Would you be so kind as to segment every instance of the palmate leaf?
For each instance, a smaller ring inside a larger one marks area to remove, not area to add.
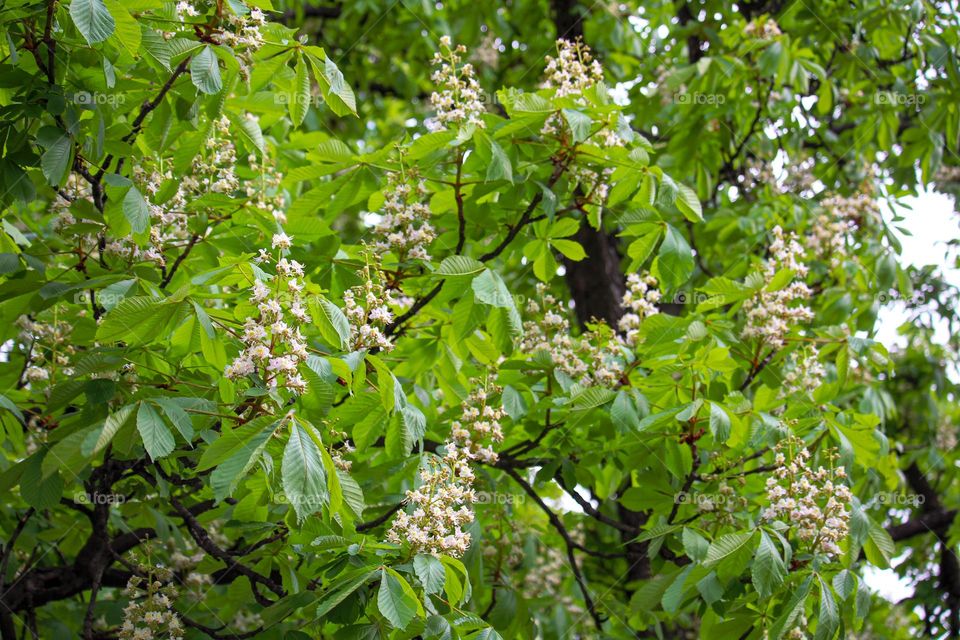
[[[381,581],[377,598],[378,608],[381,614],[389,621],[391,625],[399,629],[405,629],[417,614],[419,603],[412,590],[403,578],[392,569],[384,568],[381,572]]]
[[[158,412],[149,402],[143,401],[139,406],[137,413],[137,428],[141,436],[143,444],[152,461],[164,457],[174,450],[175,443],[173,435]]]
[[[150,212],[149,205],[138,189],[134,186],[131,186],[123,198],[122,210],[125,217],[129,223],[132,231],[137,234],[141,234],[148,229],[150,221]]]
[[[81,34],[90,45],[102,42],[111,36],[115,29],[115,21],[103,0],[73,0],[69,7],[70,15]]]
[[[190,63],[190,71],[192,82],[200,92],[211,95],[219,93],[224,88],[219,67],[219,61],[211,46],[207,45],[194,55]]]
[[[419,554],[414,557],[414,570],[424,589],[425,593],[430,594],[440,593],[444,587],[445,581],[445,568],[441,562],[435,556],[428,554]]]
[[[761,597],[767,598],[782,584],[787,572],[786,567],[776,546],[765,532],[761,530],[759,543],[753,560],[752,571],[752,580],[754,585]]]
[[[97,339],[103,343],[124,342],[131,346],[144,344],[164,337],[162,329],[187,306],[181,299],[144,296],[137,296],[124,299],[112,310],[106,314],[97,331]]]
[[[283,453],[282,470],[282,482],[287,501],[293,506],[299,521],[303,521],[307,516],[318,511],[329,502],[326,474],[321,454],[312,438],[296,420],[292,420],[290,426],[290,436]]]
[[[262,416],[242,425],[231,429],[224,428],[219,438],[206,447],[197,465],[198,471],[203,471],[219,465],[239,452],[252,440],[258,435],[264,433],[272,434],[279,422],[274,416]]]
[[[706,555],[705,562],[708,566],[716,564],[740,550],[745,545],[753,538],[753,532],[739,532],[737,533],[723,535],[711,543]]]

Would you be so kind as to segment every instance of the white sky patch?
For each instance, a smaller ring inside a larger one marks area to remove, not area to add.
[[[937,265],[947,282],[955,286],[960,286],[960,270],[953,265],[950,257],[951,251],[947,243],[960,235],[960,227],[951,197],[933,191],[922,191],[919,196],[903,198],[904,207],[897,207],[896,211],[904,220],[895,224],[891,222],[894,212],[883,203],[881,208],[888,225],[904,228],[912,234],[908,236],[894,230],[902,244],[901,263],[916,266]],[[889,348],[905,345],[905,339],[896,332],[902,324],[908,321],[908,315],[902,303],[892,303],[881,309],[879,316],[877,339]],[[945,343],[949,336],[948,327],[943,323],[936,328],[936,340]]]

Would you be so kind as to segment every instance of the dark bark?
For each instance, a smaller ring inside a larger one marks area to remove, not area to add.
[[[590,226],[584,214],[574,239],[583,246],[586,257],[578,262],[564,260],[566,282],[575,305],[575,311],[581,326],[592,319],[603,320],[615,328],[623,313],[621,301],[626,289],[616,237],[602,228],[598,230]],[[557,37],[571,40],[583,36],[584,7],[574,0],[551,0]],[[625,580],[630,582],[650,577],[650,564],[645,543],[630,542],[636,535],[621,530],[628,564]],[[622,524],[635,531],[646,522],[646,514],[630,510],[617,503],[617,515]]]
[[[907,523],[904,527],[918,521],[919,525],[934,533],[937,537],[940,555],[938,585],[942,591],[948,616],[950,638],[960,638],[960,564],[952,547],[942,539],[938,531],[944,531],[952,524],[954,512],[946,512],[943,508],[940,498],[927,476],[915,462],[903,471],[909,484],[916,494],[923,497],[924,501],[921,507],[921,518]],[[942,520],[940,530],[928,526],[924,518],[938,519]]]
[[[605,321],[615,328],[623,313],[621,302],[626,289],[615,236],[603,230],[597,230],[590,226],[584,217],[574,239],[582,245],[588,257],[578,262],[565,259],[566,281],[575,304],[574,309],[581,326],[594,319]]]

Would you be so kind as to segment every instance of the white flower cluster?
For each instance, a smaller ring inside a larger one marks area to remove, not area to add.
[[[851,221],[837,218],[828,213],[819,213],[816,218],[804,242],[811,258],[820,260],[829,264],[832,269],[839,266],[847,256],[847,238],[854,225]]]
[[[783,35],[776,21],[772,18],[768,18],[761,23],[759,20],[749,22],[744,28],[744,35],[757,38],[763,40],[771,39],[778,36]]]
[[[546,291],[546,285],[539,283],[536,288],[540,303],[531,297],[524,310],[535,318],[524,322],[524,334],[519,347],[522,353],[529,354],[544,353],[558,370],[583,386],[608,386],[618,383],[623,372],[623,365],[609,344],[596,345],[593,341],[602,342],[601,337],[590,331],[579,337],[573,337],[570,325],[556,299]]]
[[[436,237],[436,232],[429,222],[431,214],[429,207],[426,203],[427,192],[424,180],[417,179],[412,187],[402,173],[389,173],[381,218],[375,230],[378,239],[374,245],[377,250],[382,252],[393,251],[401,263],[407,259],[431,260],[427,248]]]
[[[547,57],[543,86],[547,88],[556,88],[556,97],[577,96],[577,103],[584,103],[583,92],[603,81],[603,70],[599,62],[593,59],[589,48],[579,40],[572,42],[562,39],[556,41],[558,58]],[[605,200],[609,188],[605,180],[613,172],[609,168],[600,175],[589,168],[571,167],[570,171],[585,192],[595,192],[596,201],[601,202]],[[616,129],[619,115],[615,113],[595,134],[600,145],[607,147],[624,146],[625,142]],[[566,123],[559,114],[554,113],[547,118],[541,130],[541,135],[558,136],[567,130]]]
[[[548,598],[562,607],[577,625],[583,620],[585,612],[564,586],[571,573],[569,561],[561,546],[556,545],[540,544],[534,559],[533,568],[526,572],[523,578],[523,594],[526,599]],[[583,544],[585,540],[582,526],[578,524],[569,531],[570,539],[579,544]]]
[[[813,320],[813,311],[805,305],[795,305],[795,301],[808,299],[812,292],[803,281],[809,271],[802,261],[803,248],[797,240],[795,234],[785,235],[781,227],[777,226],[772,230],[774,241],[769,248],[770,258],[766,263],[763,273],[766,287],[755,296],[745,301],[744,307],[747,317],[747,321],[742,333],[744,338],[757,338],[774,348],[781,348],[792,324]],[[781,269],[787,269],[793,272],[795,277],[790,283],[776,291],[766,290],[775,276]]]
[[[143,186],[143,190],[150,201],[151,226],[149,232],[151,245],[143,251],[128,238],[114,239],[107,244],[106,252],[133,261],[151,261],[161,266],[165,265],[164,249],[168,244],[181,242],[189,236],[187,206],[195,199],[209,192],[232,194],[239,188],[239,180],[236,174],[237,155],[235,145],[231,142],[230,123],[226,116],[222,116],[212,123],[211,135],[206,142],[206,152],[195,157],[190,173],[175,178],[171,169],[162,171],[155,168],[149,172],[139,165],[133,168],[133,179]],[[176,190],[160,204],[155,203],[166,185],[175,182]]]
[[[264,45],[264,38],[260,29],[266,25],[266,19],[261,9],[255,7],[245,15],[232,14],[228,15],[228,22],[234,31],[224,31],[221,38],[221,43],[234,48],[243,48],[255,51]]]
[[[195,7],[193,3],[185,0],[181,0],[176,3],[174,10],[177,17],[181,22],[186,18],[199,16],[200,14],[199,10]]]
[[[377,265],[371,266],[368,261],[361,273],[363,283],[344,292],[344,310],[351,327],[351,350],[369,349],[392,350],[394,345],[383,331],[393,320],[393,315],[389,307],[394,305],[391,291],[385,289],[382,283],[382,275]]]
[[[543,86],[547,88],[556,88],[556,97],[575,96],[580,96],[588,89],[603,81],[603,69],[599,62],[593,59],[590,48],[579,39],[571,41],[560,38],[556,42],[558,57],[547,56]]]
[[[766,480],[767,495],[770,505],[762,514],[764,521],[779,520],[790,526],[801,542],[807,544],[810,553],[823,553],[834,558],[841,554],[838,543],[848,534],[849,510],[852,494],[844,482],[847,477],[843,466],[834,466],[837,455],[832,452],[827,454],[830,459],[830,470],[820,465],[815,471],[810,465],[811,455],[799,438],[791,435],[775,447],[775,469],[772,476]]]
[[[816,347],[811,345],[793,356],[793,367],[785,373],[783,388],[785,395],[803,394],[810,395],[822,384],[826,374],[825,367],[819,362],[819,353]]]
[[[263,627],[263,621],[259,613],[248,613],[240,609],[234,616],[230,625],[232,629],[240,633],[247,633]]]
[[[619,321],[618,326],[619,331],[624,335],[625,342],[630,346],[636,346],[639,338],[639,328],[644,318],[659,312],[656,304],[661,300],[661,294],[657,287],[657,280],[650,274],[643,275],[632,273],[627,276],[627,289],[622,300],[622,305],[626,312]]]
[[[613,172],[612,168],[606,168],[599,172],[581,165],[573,164],[568,169],[571,181],[577,185],[583,193],[582,197],[584,201],[596,204],[601,204],[605,202],[609,194],[610,187],[608,181]]]
[[[256,373],[270,388],[283,387],[297,394],[306,391],[306,383],[298,371],[299,365],[306,360],[308,353],[299,326],[311,321],[300,296],[303,289],[304,268],[299,262],[281,256],[291,245],[291,238],[281,232],[273,236],[272,247],[279,252],[272,286],[259,279],[254,282],[250,299],[257,309],[257,316],[246,318],[241,338],[245,346],[231,364],[226,367],[225,375],[231,379],[240,379]],[[263,263],[270,263],[271,255],[261,249],[259,260]]]
[[[124,609],[124,619],[118,637],[122,640],[151,640],[155,639],[182,640],[184,632],[183,624],[172,606],[178,595],[175,588],[169,584],[174,576],[170,570],[159,565],[150,569],[145,579],[135,575],[130,578],[123,594],[131,601]],[[140,599],[139,603],[133,599]]]
[[[440,40],[440,51],[435,54],[433,64],[440,66],[432,75],[432,80],[438,89],[431,94],[430,101],[437,115],[427,123],[431,129],[441,130],[462,125],[473,125],[482,129],[485,125],[482,117],[485,112],[482,96],[482,91],[475,76],[475,69],[471,63],[462,63],[462,57],[466,52],[466,48],[462,45],[453,46],[450,37],[445,35]]]
[[[879,219],[880,215],[879,205],[870,190],[863,190],[848,197],[836,195],[825,198],[820,204],[834,216],[837,220],[848,221],[852,226],[860,227],[871,221]]]
[[[496,464],[498,457],[491,444],[483,445],[485,439],[497,443],[504,441],[500,421],[506,415],[502,407],[495,407],[489,403],[490,398],[501,391],[499,388],[487,388],[474,381],[475,385],[466,402],[462,403],[462,415],[460,420],[452,422],[451,433],[451,441],[471,460],[478,460],[487,464]]]
[[[265,162],[261,162],[255,154],[249,154],[248,159],[248,164],[252,172],[258,175],[259,181],[246,181],[245,192],[249,202],[257,208],[270,214],[280,224],[286,224],[287,220],[285,212],[286,202],[282,187],[283,173],[274,170],[272,166]],[[259,117],[248,113],[245,117],[250,120],[256,121]]]
[[[413,507],[411,513],[402,511],[397,514],[387,535],[388,541],[397,544],[408,543],[415,552],[461,556],[470,547],[471,535],[462,528],[474,520],[474,514],[470,506],[477,500],[473,483],[475,476],[470,463],[477,461],[492,464],[496,462],[497,456],[489,442],[500,443],[503,439],[500,421],[504,415],[502,408],[494,407],[489,401],[501,389],[488,385],[481,386],[475,381],[476,386],[469,397],[461,406],[461,419],[452,423],[450,438],[444,444],[444,455],[439,460],[435,459],[420,468],[420,486],[406,492],[406,502]]]
[[[17,339],[24,347],[28,362],[23,375],[25,381],[32,384],[45,382],[53,379],[58,372],[69,377],[74,373],[70,365],[72,358],[76,353],[76,349],[71,340],[72,326],[68,323],[58,319],[58,307],[54,307],[54,314],[51,322],[36,321],[25,315],[19,317],[16,324],[21,328]]]

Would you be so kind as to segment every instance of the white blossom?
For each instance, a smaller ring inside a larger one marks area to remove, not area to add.
[[[622,300],[622,306],[626,311],[619,321],[618,326],[619,331],[625,336],[625,342],[631,346],[636,346],[639,338],[639,328],[643,319],[659,312],[656,305],[661,299],[660,291],[656,289],[657,283],[656,279],[649,274],[641,275],[633,273],[627,276],[627,289]]]
[[[385,199],[382,209],[381,218],[375,229],[377,237],[374,247],[381,252],[393,251],[401,262],[407,259],[431,260],[427,248],[437,235],[429,221],[431,215],[429,207],[426,201],[427,191],[423,180],[415,180],[412,187],[402,173],[389,173],[384,193]]]
[[[852,494],[845,483],[846,475],[843,467],[834,466],[836,454],[828,453],[830,468],[819,466],[814,470],[811,460],[811,456],[802,441],[794,436],[790,436],[775,446],[775,469],[766,482],[769,506],[761,515],[764,520],[779,520],[787,524],[804,546],[812,553],[821,553],[834,558],[841,554],[838,544],[848,534],[849,510]]]
[[[280,257],[275,265],[276,273],[270,284],[257,280],[251,287],[250,299],[257,311],[257,315],[246,319],[239,336],[244,346],[225,371],[226,377],[236,380],[245,378],[251,375],[258,375],[269,388],[283,387],[299,395],[306,390],[306,383],[299,373],[299,367],[307,358],[306,342],[300,331],[300,325],[309,323],[311,319],[304,309],[300,294],[302,285],[299,279],[304,275],[304,268],[299,262]],[[273,246],[280,253],[291,246],[291,238],[281,232],[273,236]]]
[[[393,521],[387,535],[388,541],[397,544],[407,543],[416,552],[461,556],[470,547],[471,535],[462,529],[475,518],[470,505],[477,500],[473,484],[475,475],[471,467],[472,462],[495,464],[497,457],[492,445],[503,440],[500,421],[505,414],[502,407],[492,405],[492,397],[500,392],[499,388],[474,381],[474,389],[461,405],[461,418],[452,423],[450,437],[444,444],[444,456],[431,458],[420,468],[420,486],[406,492],[407,510],[399,512]]]
[[[435,54],[433,62],[438,67],[431,77],[437,88],[431,95],[430,102],[437,115],[427,123],[433,129],[440,130],[463,125],[473,125],[482,129],[485,125],[482,117],[485,112],[482,96],[482,90],[475,76],[473,64],[461,62],[466,49],[463,45],[453,46],[449,36],[442,36],[440,42],[440,51]]]
[[[131,600],[125,607],[123,620],[118,635],[121,640],[148,640],[153,639],[182,640],[184,632],[183,624],[173,605],[178,595],[176,589],[170,584],[173,579],[173,573],[165,567],[158,565],[154,567],[144,567],[140,570],[146,576],[134,575],[129,579],[123,594]]]
[[[764,279],[764,288],[755,296],[746,300],[743,307],[746,312],[747,322],[742,332],[743,338],[755,338],[774,348],[782,347],[786,336],[794,324],[812,320],[813,312],[808,306],[794,304],[799,301],[808,299],[811,295],[810,288],[802,281],[808,271],[806,265],[802,262],[803,248],[797,241],[795,234],[785,235],[781,227],[777,226],[772,231],[775,239],[769,248],[770,259],[766,261],[762,274]],[[783,269],[791,271],[795,277],[786,285],[771,292],[770,287],[775,275]]]

